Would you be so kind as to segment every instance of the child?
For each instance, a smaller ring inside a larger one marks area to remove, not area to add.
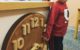
[[[44,34],[44,38],[43,36],[44,40],[48,41],[49,39],[49,50],[63,50],[63,39],[67,29],[68,24],[69,12],[67,8],[66,1],[68,0],[57,0],[53,5],[51,9],[51,12],[47,26],[46,31]]]

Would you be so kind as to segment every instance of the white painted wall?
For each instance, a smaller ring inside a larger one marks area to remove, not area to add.
[[[68,0],[68,2],[67,2],[70,13],[70,18],[69,25],[71,26],[75,26],[77,17],[78,17],[78,8],[80,8],[80,0]]]

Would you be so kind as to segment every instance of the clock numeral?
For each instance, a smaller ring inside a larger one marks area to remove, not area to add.
[[[32,46],[31,50],[39,50],[40,46],[41,48],[40,44],[36,43],[34,43],[33,48]]]
[[[26,35],[27,33],[26,29],[27,31],[26,26],[25,24],[22,25],[22,29],[23,35],[27,36]]]
[[[14,50],[22,49],[24,45],[24,39],[21,37],[16,40],[14,40],[12,41]]]
[[[35,19],[34,23],[35,21],[35,27],[39,27],[39,18],[37,17],[33,18]]]
[[[29,19],[31,20],[31,27],[34,28],[35,27],[34,24],[34,18]]]
[[[44,19],[42,18],[40,18],[40,23],[42,28],[44,25]]]
[[[38,27],[39,25],[39,18],[38,17],[35,17],[30,19],[31,21],[31,28]]]
[[[14,50],[18,50],[17,41],[18,40],[13,40],[12,42],[13,44],[13,48]]]
[[[27,30],[26,30],[29,35],[31,32],[30,24],[28,23],[26,23],[26,26]]]
[[[25,36],[30,33],[30,24],[28,23],[24,24],[22,26],[22,32],[24,36],[25,34]]]

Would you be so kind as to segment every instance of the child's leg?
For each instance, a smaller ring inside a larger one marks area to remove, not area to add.
[[[49,50],[54,50],[54,43],[53,36],[51,36],[51,37],[48,44],[49,44]]]
[[[63,50],[63,37],[52,36],[49,41],[49,50]]]
[[[63,37],[54,36],[53,39],[54,37],[54,50],[63,50]]]

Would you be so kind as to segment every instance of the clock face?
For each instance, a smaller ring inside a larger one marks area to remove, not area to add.
[[[31,14],[27,14],[23,16],[15,22],[8,32],[4,40],[3,45],[1,50],[40,50],[38,49],[42,50],[46,50],[46,48],[47,50],[46,45],[44,41],[41,37],[43,34],[43,32],[45,32],[46,25],[45,22],[45,17],[42,15],[38,13],[29,13]]]

